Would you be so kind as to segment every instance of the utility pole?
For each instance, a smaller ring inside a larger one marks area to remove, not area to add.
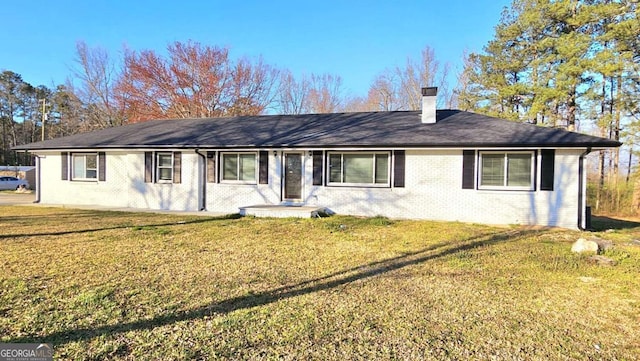
[[[42,101],[42,127],[41,125],[42,131],[41,140],[44,141],[45,139],[45,131],[46,113],[46,99],[42,99],[39,101]]]

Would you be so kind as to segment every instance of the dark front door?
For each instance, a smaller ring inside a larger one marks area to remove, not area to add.
[[[296,153],[285,153],[284,186],[284,199],[302,199],[302,154]]]

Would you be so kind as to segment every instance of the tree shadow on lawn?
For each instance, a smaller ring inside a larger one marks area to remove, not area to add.
[[[177,220],[174,222],[169,222],[157,224],[129,224],[131,223],[117,225],[108,227],[74,230],[68,230],[53,232],[34,233],[16,234],[0,234],[0,240],[7,238],[29,237],[46,236],[56,236],[72,234],[79,234],[100,231],[120,229],[143,227],[156,227],[171,226],[204,223],[223,220],[236,219],[242,217],[238,214],[230,214],[228,215],[213,217],[204,217],[199,215],[197,219],[185,220]],[[100,213],[95,215],[103,218],[105,213]],[[78,222],[76,218],[74,222]]]
[[[179,211],[167,211],[165,213],[143,210],[136,212],[136,210],[129,211],[107,210],[96,210],[76,208],[46,207],[31,207],[35,210],[55,210],[51,213],[42,214],[35,212],[32,213],[28,212],[29,208],[21,209],[19,214],[0,215],[0,221],[26,221],[37,222],[42,219],[46,220],[49,219],[68,219],[72,221],[76,219],[91,218],[107,219],[118,218],[127,218],[127,216],[134,215],[138,218],[147,217],[156,217],[160,215],[177,216],[182,216]],[[206,213],[197,216],[202,216],[207,217]],[[217,217],[212,214],[211,217]]]
[[[529,229],[519,229],[496,233],[482,234],[456,243],[448,242],[442,242],[418,251],[344,270],[321,277],[301,282],[294,285],[285,286],[266,291],[241,296],[202,306],[195,309],[160,315],[155,318],[113,325],[108,325],[91,328],[80,328],[56,332],[43,337],[26,336],[10,339],[6,341],[11,343],[32,342],[50,342],[56,344],[87,340],[104,335],[110,335],[140,330],[147,330],[179,322],[201,318],[205,316],[225,314],[238,310],[251,308],[270,304],[285,299],[331,289],[357,281],[367,279],[396,270],[478,247],[491,245],[507,241],[514,241],[541,231]]]

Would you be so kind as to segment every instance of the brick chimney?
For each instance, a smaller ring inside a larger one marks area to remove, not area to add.
[[[422,111],[421,122],[423,123],[432,124],[436,123],[436,107],[437,91],[437,87],[426,87],[421,89],[422,95]]]

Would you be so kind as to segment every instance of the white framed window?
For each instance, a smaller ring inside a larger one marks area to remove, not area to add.
[[[156,155],[156,181],[160,183],[173,183],[173,177],[174,161],[172,152],[157,152]]]
[[[533,190],[534,180],[534,151],[528,151],[498,152],[488,151],[486,152],[480,152],[479,189],[529,190]]]
[[[98,179],[98,157],[97,153],[72,153],[72,180],[94,181]]]
[[[221,154],[221,182],[256,184],[257,166],[258,165],[257,158],[257,153],[253,152],[240,152],[234,153],[226,152]]]
[[[144,152],[144,182],[147,183],[177,184],[181,183],[182,152],[178,151],[169,151],[151,152]]]
[[[382,187],[386,187],[390,186],[390,152],[328,152],[328,185]]]

